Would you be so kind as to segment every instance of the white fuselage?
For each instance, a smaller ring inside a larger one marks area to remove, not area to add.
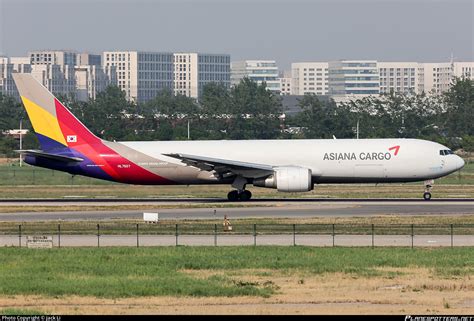
[[[334,139],[332,140],[278,140],[216,141],[171,141],[149,142],[120,142],[124,145],[160,161],[157,165],[169,170],[170,166],[177,167],[187,166],[179,160],[163,155],[169,153],[180,153],[206,157],[273,166],[298,166],[311,169],[314,183],[397,182],[421,181],[438,178],[449,174],[463,167],[465,162],[456,155],[441,155],[439,150],[448,150],[448,148],[438,143],[415,139]],[[203,180],[199,170],[192,172],[187,171],[184,178],[178,169],[175,177],[167,177],[183,184],[191,184],[210,183],[208,179]]]

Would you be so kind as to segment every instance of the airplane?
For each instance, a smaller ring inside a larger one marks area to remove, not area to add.
[[[14,73],[13,78],[42,150],[25,150],[19,151],[27,164],[105,180],[129,184],[154,185],[230,184],[234,189],[227,194],[228,201],[249,201],[252,195],[246,186],[250,184],[256,186],[276,189],[281,192],[305,192],[313,190],[315,184],[358,183],[395,183],[424,181],[425,189],[423,196],[424,200],[430,200],[433,180],[445,176],[462,168],[465,164],[462,158],[456,155],[448,148],[435,142],[417,139],[321,139],[265,140],[155,141],[141,141],[113,142],[104,140],[96,136],[83,124],[50,92],[30,74]]]

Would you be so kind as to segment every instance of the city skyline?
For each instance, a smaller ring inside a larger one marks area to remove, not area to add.
[[[430,93],[439,94],[448,90],[451,86],[453,77],[463,77],[472,78],[474,74],[474,61],[430,63],[424,62],[386,62],[374,60],[342,60],[336,61],[291,63],[291,71],[281,73],[275,60],[248,60],[231,62],[230,55],[215,54],[124,51],[104,52],[100,55],[67,51],[30,51],[27,57],[0,57],[0,92],[19,98],[13,82],[13,73],[31,73],[33,77],[53,92],[65,94],[72,93],[82,100],[95,97],[98,92],[102,91],[109,85],[118,85],[126,94],[126,99],[141,102],[154,98],[164,88],[199,100],[205,85],[211,82],[219,82],[229,89],[231,85],[237,85],[245,77],[258,83],[266,82],[266,88],[278,95],[302,95],[306,94],[331,95],[336,101],[341,101],[393,92],[409,94]]]
[[[275,59],[282,70],[289,70],[291,62],[322,61],[349,59],[370,59],[382,61],[416,61],[435,62],[448,61],[452,53],[456,61],[474,61],[473,6],[472,1],[359,1],[355,2],[341,1],[258,1],[254,2],[229,0],[225,1],[126,1],[60,1],[2,0],[0,4],[1,18],[0,53],[9,56],[24,56],[29,50],[52,49],[67,49],[95,53],[118,50],[131,50],[169,52],[209,52],[230,54],[233,61],[252,59]]]

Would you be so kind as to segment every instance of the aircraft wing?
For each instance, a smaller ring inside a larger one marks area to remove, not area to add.
[[[23,154],[28,155],[45,158],[53,160],[67,163],[76,162],[82,162],[83,160],[82,158],[76,157],[72,157],[63,155],[48,153],[38,150],[16,150],[16,152]]]
[[[257,178],[271,175],[274,171],[273,167],[269,165],[236,161],[223,159],[176,153],[172,153],[170,154],[162,154],[164,155],[178,159],[189,166],[195,167],[205,171],[213,171],[217,174],[219,178],[226,178],[238,175],[247,178]]]

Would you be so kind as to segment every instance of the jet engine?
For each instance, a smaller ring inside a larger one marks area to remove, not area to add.
[[[292,166],[285,166],[283,167],[277,167],[272,175],[262,178],[257,178],[253,180],[253,185],[261,187],[274,188],[281,192],[302,192],[309,191],[313,189],[312,177],[312,173],[311,169],[306,168],[302,167]]]

